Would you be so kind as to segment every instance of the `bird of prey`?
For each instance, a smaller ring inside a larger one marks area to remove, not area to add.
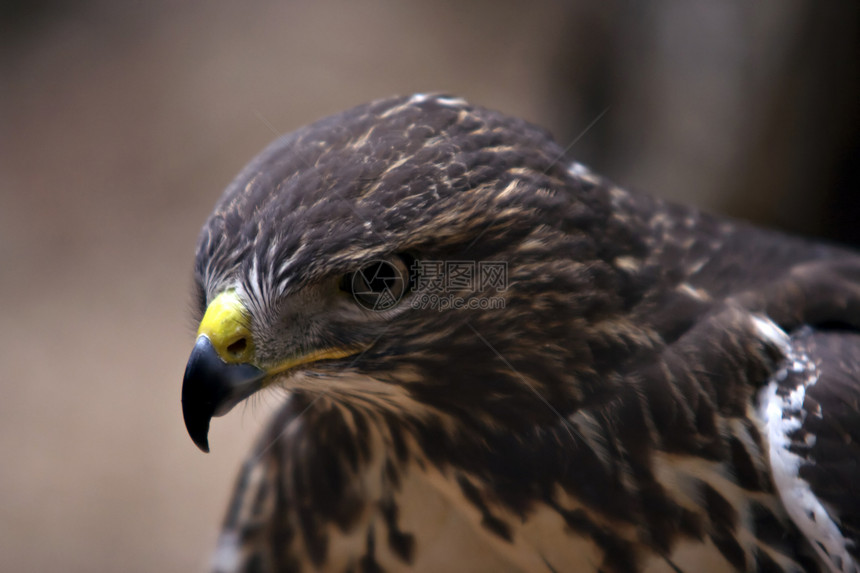
[[[194,265],[200,325],[181,388],[183,415],[193,442],[207,452],[209,421],[260,390],[280,388],[286,398],[242,468],[214,555],[214,570],[258,572],[367,571],[688,572],[859,572],[860,517],[860,257],[849,250],[768,231],[618,188],[574,161],[543,129],[447,95],[418,95],[376,101],[319,121],[273,142],[232,181],[201,232]]]

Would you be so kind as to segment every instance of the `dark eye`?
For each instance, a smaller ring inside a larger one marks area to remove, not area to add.
[[[413,258],[407,255],[395,255],[384,259],[380,259],[367,262],[358,270],[344,275],[341,280],[340,288],[351,295],[357,304],[368,310],[382,311],[393,307],[409,292],[411,285],[410,269]]]

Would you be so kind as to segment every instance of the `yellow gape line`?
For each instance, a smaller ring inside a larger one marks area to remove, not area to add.
[[[248,315],[246,310],[235,290],[231,289],[218,295],[208,307],[198,329],[198,336],[206,336],[222,360],[227,363],[254,363],[254,345],[248,323]]]
[[[306,354],[293,357],[287,359],[267,371],[267,375],[271,376],[283,372],[287,371],[306,364],[317,362],[321,360],[327,360],[343,358],[353,355],[361,350],[358,348],[330,348],[311,351]]]

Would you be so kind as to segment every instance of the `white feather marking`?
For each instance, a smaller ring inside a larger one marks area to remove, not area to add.
[[[263,290],[261,286],[261,276],[259,271],[258,258],[255,254],[252,260],[251,268],[248,275],[248,280],[252,295],[257,301],[261,301],[265,300]]]
[[[386,174],[395,170],[408,162],[412,159],[412,155],[404,155],[398,159],[389,166],[388,166],[383,174]]]
[[[211,564],[212,570],[216,572],[230,572],[239,570],[241,553],[240,548],[238,533],[232,530],[226,530],[219,536]]]
[[[436,102],[440,105],[448,107],[458,107],[467,105],[467,103],[464,99],[455,97],[437,97]]]
[[[422,103],[428,100],[431,96],[427,94],[421,93],[417,93],[412,95],[408,101],[409,105],[410,104]]]
[[[634,257],[628,256],[622,256],[614,258],[614,263],[619,267],[628,272],[635,272],[640,269],[640,265],[638,261]]]
[[[705,290],[696,288],[689,284],[685,282],[678,285],[677,289],[679,292],[697,300],[704,301],[709,301],[710,297]]]
[[[752,315],[752,321],[754,326],[762,338],[780,349],[784,355],[789,356],[792,352],[790,341],[788,335],[782,329],[766,316],[760,315]]]
[[[276,259],[276,255],[279,244],[279,237],[275,236],[275,237],[271,239],[267,250],[268,259],[272,260]]]
[[[596,184],[599,182],[599,177],[592,172],[588,167],[578,162],[574,162],[568,167],[568,171],[573,177],[584,180],[589,183]]]
[[[296,250],[292,254],[292,255],[283,261],[281,263],[278,267],[276,276],[283,276],[292,264],[296,261],[299,256],[306,248],[306,243],[302,242]]]
[[[607,440],[602,427],[597,420],[594,415],[586,410],[579,410],[570,417],[571,424],[572,422],[577,430],[579,435],[605,467],[609,467],[609,462],[610,458],[607,446]]]
[[[694,275],[700,271],[710,259],[710,257],[704,257],[691,263],[687,269],[687,275],[690,276]]]
[[[517,180],[513,180],[498,194],[498,198],[505,198],[514,193],[517,189],[518,182]]]
[[[584,165],[578,162],[574,162],[569,166],[568,170],[572,175],[577,176],[586,176],[591,175],[592,172]]]
[[[789,450],[792,445],[791,433],[801,427],[807,413],[803,408],[806,391],[818,382],[818,371],[807,355],[795,352],[789,347],[786,357],[786,366],[777,373],[760,393],[758,414],[764,425],[768,439],[769,457],[773,479],[787,513],[805,536],[826,565],[835,573],[857,573],[860,569],[846,549],[847,541],[826,509],[812,491],[809,484],[799,476],[799,469],[805,459]],[[787,379],[789,373],[802,377],[802,382],[785,396],[778,393],[780,383]],[[762,323],[758,325],[763,332],[773,333],[769,325]]]
[[[417,103],[421,103],[422,101],[426,100],[427,96],[422,94],[415,94],[406,102],[402,104],[389,109],[382,113],[379,117],[384,118],[394,115],[404,110],[410,106]]]

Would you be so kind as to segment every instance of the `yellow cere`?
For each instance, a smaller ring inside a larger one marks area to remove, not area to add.
[[[198,336],[207,336],[218,354],[227,363],[252,363],[254,359],[254,349],[253,340],[248,325],[247,313],[235,290],[231,289],[220,294],[210,303],[200,324],[198,331]]]
[[[210,341],[214,349],[225,363],[244,363],[260,366],[255,363],[255,350],[252,336],[249,328],[247,311],[235,291],[231,289],[219,294],[209,305],[199,326],[198,336],[206,336]],[[266,369],[266,376],[272,376],[305,365],[322,360],[343,358],[357,353],[360,348],[329,348],[309,351],[305,354],[290,357],[275,365]]]

